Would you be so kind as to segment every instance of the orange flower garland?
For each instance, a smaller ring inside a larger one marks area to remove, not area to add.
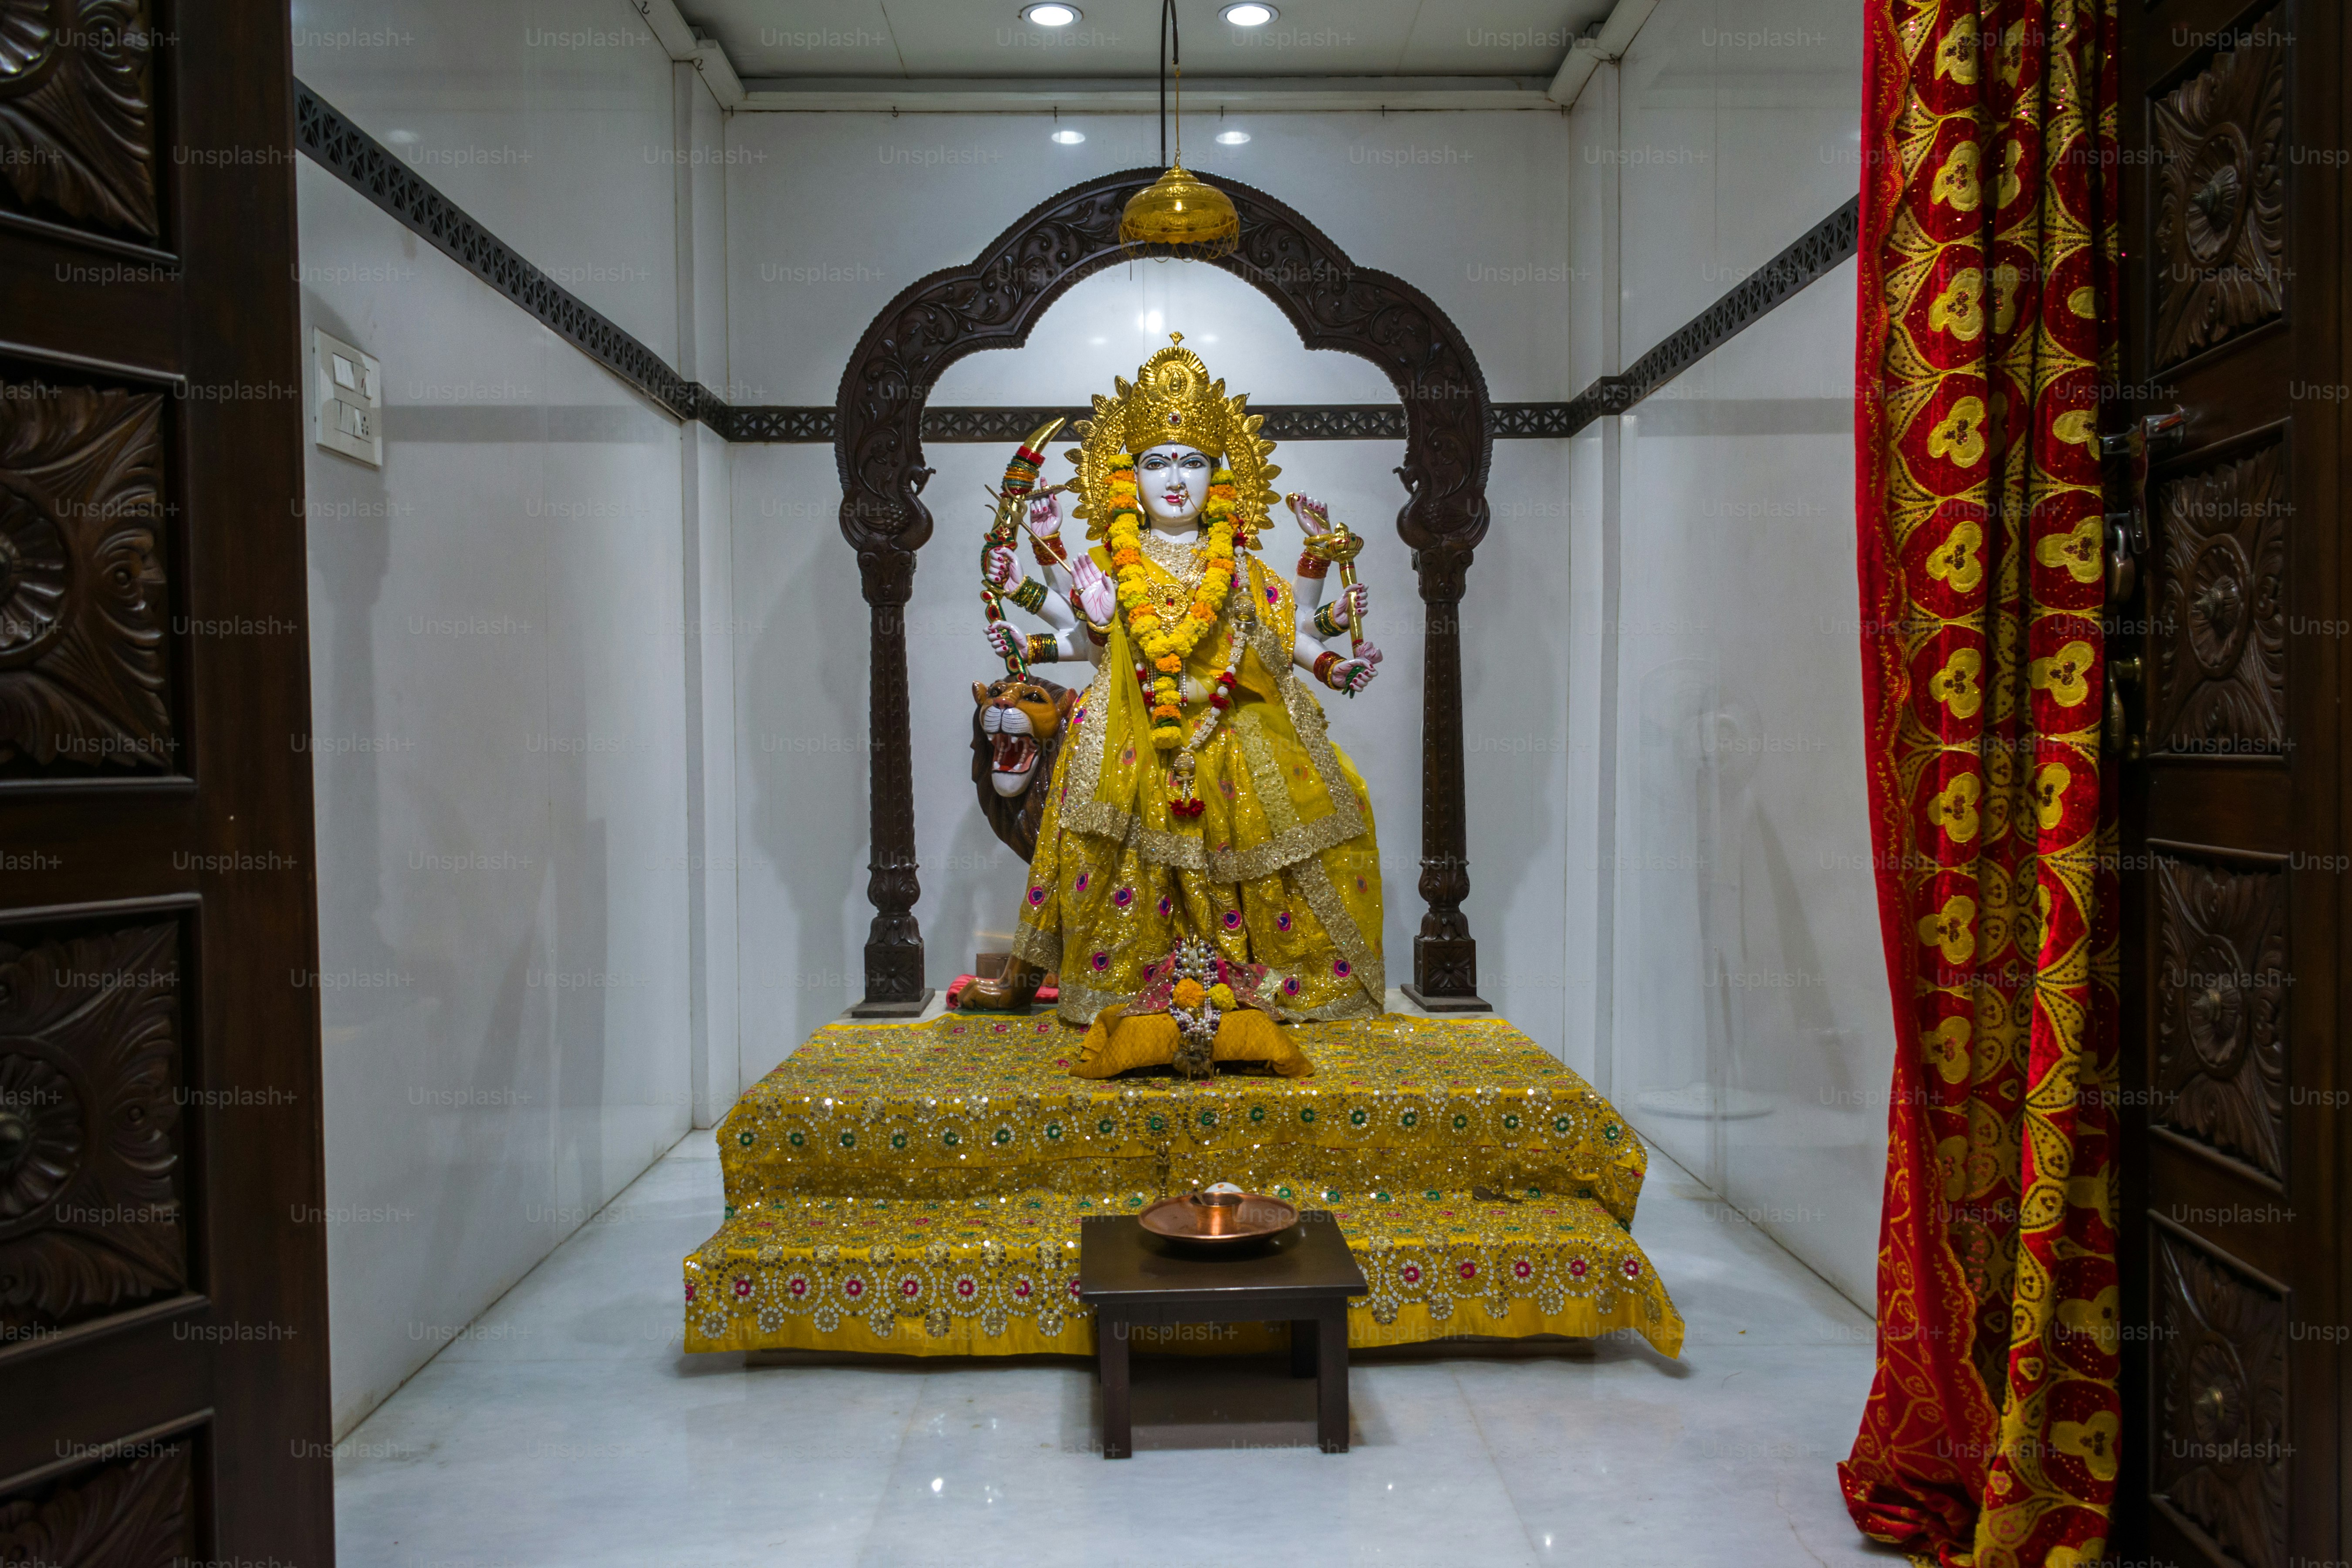
[[[1232,474],[1222,468],[1213,473],[1203,514],[1210,523],[1202,575],[1187,612],[1175,626],[1163,629],[1160,615],[1150,600],[1148,570],[1138,536],[1140,526],[1132,456],[1123,454],[1116,460],[1106,500],[1113,514],[1108,535],[1119,603],[1126,608],[1130,637],[1149,663],[1153,744],[1160,750],[1172,750],[1183,742],[1180,676],[1186,659],[1214,624],[1233,579],[1235,525]]]

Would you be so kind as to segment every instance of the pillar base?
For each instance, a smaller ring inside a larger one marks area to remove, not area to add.
[[[882,999],[866,998],[852,1006],[846,1014],[849,1018],[863,1020],[912,1018],[918,1016],[928,1008],[935,993],[934,988],[925,987],[911,998]]]
[[[1398,987],[1402,994],[1422,1009],[1432,1014],[1448,1014],[1494,1011],[1492,1005],[1475,995],[1431,995],[1423,994],[1416,984],[1407,984]]]

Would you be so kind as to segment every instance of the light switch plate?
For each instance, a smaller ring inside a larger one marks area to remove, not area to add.
[[[322,331],[314,331],[316,442],[320,447],[377,468],[383,465],[381,367],[379,360]]]

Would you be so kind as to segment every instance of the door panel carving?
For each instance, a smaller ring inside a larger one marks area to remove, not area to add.
[[[2185,754],[2278,754],[2284,751],[2286,727],[2284,578],[2290,508],[2284,447],[2274,444],[2247,456],[2168,481],[2158,503],[2165,543],[2157,636],[2157,718],[2150,731],[2158,751]]]
[[[0,0],[0,168],[19,208],[36,216],[152,240],[159,236],[152,57],[155,37],[144,0]]]
[[[0,1499],[0,1563],[53,1565],[57,1568],[153,1568],[195,1561],[191,1444],[183,1439],[161,1444],[123,1445],[139,1450],[136,1455],[52,1480],[21,1497]]]
[[[303,354],[287,0],[0,0],[0,336],[21,345],[0,354],[0,1560],[146,1568],[181,1562],[328,1564],[334,1560],[325,1226],[288,1221],[323,1204],[318,992],[297,979],[318,966],[315,884],[306,874],[256,874],[315,841],[310,759],[287,743],[310,727],[301,410],[270,393],[301,384]],[[79,266],[109,251],[141,264]]]
[[[2127,247],[2119,373],[2099,412],[2112,465],[2106,508],[2137,568],[2111,577],[2106,627],[2120,691],[2121,1082],[2126,1089],[2118,1186],[2123,1385],[2131,1394],[2107,1556],[2118,1562],[2269,1568],[2352,1559],[2343,1493],[2352,1346],[2328,1326],[2344,1321],[2352,1122],[2329,1105],[2344,1085],[2345,983],[2338,867],[2347,853],[2341,632],[2352,609],[2352,563],[2336,537],[2349,436],[2336,388],[2352,381],[2352,336],[2345,314],[2342,94],[2352,11],[2324,0],[2150,0],[2113,7],[2125,119],[2115,193]],[[2146,447],[2167,429],[2180,445]]]
[[[10,382],[0,385],[0,774],[54,776],[119,771],[175,772],[176,742],[168,700],[163,639],[168,601],[161,541],[163,455],[159,395]]]
[[[2160,1408],[2154,1441],[2155,1489],[2158,1497],[2249,1568],[2283,1568],[2287,1557],[2287,1307],[2278,1293],[2168,1231],[2154,1236],[2155,1289],[2161,1328],[2157,1352]]]
[[[0,1331],[16,1342],[184,1288],[187,1277],[185,1234],[180,1205],[180,927],[167,921],[17,946],[0,938]]]
[[[2252,1166],[2284,1184],[2286,1174],[2288,953],[2284,872],[2231,868],[2159,855],[2154,858],[2159,972],[2154,1118],[2157,1123]]]
[[[2152,103],[2151,122],[2156,153],[2151,267],[2154,362],[2163,366],[2230,339],[2284,312],[2286,236],[2287,54],[2275,10],[2252,26],[2245,43],[2217,55],[2208,67]]]

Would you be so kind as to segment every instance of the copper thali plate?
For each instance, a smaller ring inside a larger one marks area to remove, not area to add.
[[[1194,1193],[1159,1199],[1145,1208],[1139,1216],[1142,1228],[1190,1247],[1236,1249],[1265,1240],[1296,1225],[1299,1212],[1288,1203],[1261,1194],[1240,1193]]]

